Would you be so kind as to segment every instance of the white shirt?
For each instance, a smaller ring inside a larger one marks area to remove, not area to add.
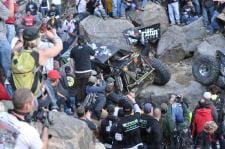
[[[76,0],[76,6],[77,4],[78,6],[78,13],[82,13],[86,12],[86,8],[87,2],[86,0]],[[79,4],[80,5],[78,5],[78,4]]]
[[[40,136],[37,130],[26,122],[20,121],[14,116],[13,115],[6,112],[2,112],[1,114],[0,112],[0,126],[4,126],[11,127],[10,131],[13,128],[18,131],[18,136],[16,139],[15,145],[14,149],[41,149],[43,145],[42,140],[41,142]],[[8,145],[3,140],[3,144],[0,140],[0,148],[8,148],[4,145]],[[3,132],[9,132],[7,131],[3,131],[7,129],[4,127],[0,127],[0,132],[6,134],[8,134]]]
[[[52,3],[56,5],[61,5],[61,0],[52,0]]]

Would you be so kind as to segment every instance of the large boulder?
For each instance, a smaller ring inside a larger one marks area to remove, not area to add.
[[[49,133],[52,137],[49,141],[48,148],[53,149],[94,149],[98,147],[96,146],[95,148],[95,139],[94,135],[84,122],[78,119],[71,116],[66,115],[65,113],[59,112],[51,112],[50,117],[53,122],[53,126],[52,124],[49,129]],[[13,108],[12,102],[10,101],[1,101],[0,104],[0,112],[6,111]],[[39,122],[34,122],[31,124],[37,128],[41,134],[42,126]]]
[[[137,26],[146,26],[155,24],[160,23],[161,27],[161,29],[162,33],[166,31],[168,27],[169,23],[167,15],[165,8],[158,4],[157,4],[150,2],[148,3],[147,3],[144,9],[144,11],[138,11],[140,12],[133,11],[129,11],[127,14],[130,20]]]
[[[216,51],[219,50],[225,52],[225,39],[223,35],[221,34],[215,34],[211,36],[209,36],[197,47],[197,51],[195,52],[195,56],[202,55],[212,56],[215,57],[216,55]]]
[[[203,39],[206,35],[206,28],[203,27],[202,19],[199,19],[194,22],[188,25],[183,27],[177,26],[173,26],[169,27],[167,31],[162,35],[160,40],[159,41],[157,51],[157,56],[162,60],[165,62],[178,62],[182,60],[186,57],[191,56],[192,53],[196,51],[197,47],[202,41]]]
[[[101,18],[94,16],[89,16],[80,22],[80,28],[81,34],[87,35],[87,36],[90,40],[91,41],[97,43],[101,43],[105,45],[113,46],[122,49],[126,49],[130,48],[125,39],[122,33],[126,29],[134,27],[132,23],[125,19],[114,19],[110,18],[105,20]]]

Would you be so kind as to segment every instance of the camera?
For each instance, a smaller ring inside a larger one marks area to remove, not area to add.
[[[48,124],[51,125],[53,124],[53,117],[51,112],[46,110],[42,108],[39,109],[33,113],[33,120],[35,121],[39,121],[43,124],[46,123],[46,120]]]

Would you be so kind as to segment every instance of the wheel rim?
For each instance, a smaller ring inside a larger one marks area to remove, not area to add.
[[[200,65],[199,69],[199,73],[203,76],[205,77],[209,76],[210,72],[210,69],[206,66],[208,65],[201,64],[203,65]]]

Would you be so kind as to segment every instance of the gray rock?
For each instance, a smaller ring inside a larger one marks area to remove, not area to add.
[[[223,35],[221,34],[215,34],[211,36],[209,36],[197,47],[197,51],[195,52],[195,56],[202,55],[212,56],[215,57],[216,55],[216,51],[219,50],[224,51],[225,53],[225,39]]]
[[[127,14],[129,18],[135,25],[139,26],[143,25],[146,26],[155,24],[160,23],[161,25],[161,29],[162,33],[166,31],[168,27],[169,24],[167,14],[165,10],[161,5],[150,2],[145,6],[144,11],[140,12],[133,11],[129,11]]]
[[[158,57],[163,61],[166,62],[178,62],[182,60],[186,57],[191,56],[192,53],[196,51],[197,47],[202,41],[203,39],[206,35],[206,30],[203,26],[202,19],[199,19],[194,22],[184,27],[174,26],[169,27],[167,31],[162,35],[158,45],[157,52]]]
[[[109,18],[105,20],[101,18],[94,16],[89,16],[80,22],[82,23],[80,23],[81,34],[87,35],[87,36],[90,40],[90,41],[98,43],[102,43],[106,45],[109,45],[117,47],[117,48],[126,49],[130,48],[125,39],[123,36],[122,32],[126,29],[134,27],[132,23],[125,19],[115,19]]]

